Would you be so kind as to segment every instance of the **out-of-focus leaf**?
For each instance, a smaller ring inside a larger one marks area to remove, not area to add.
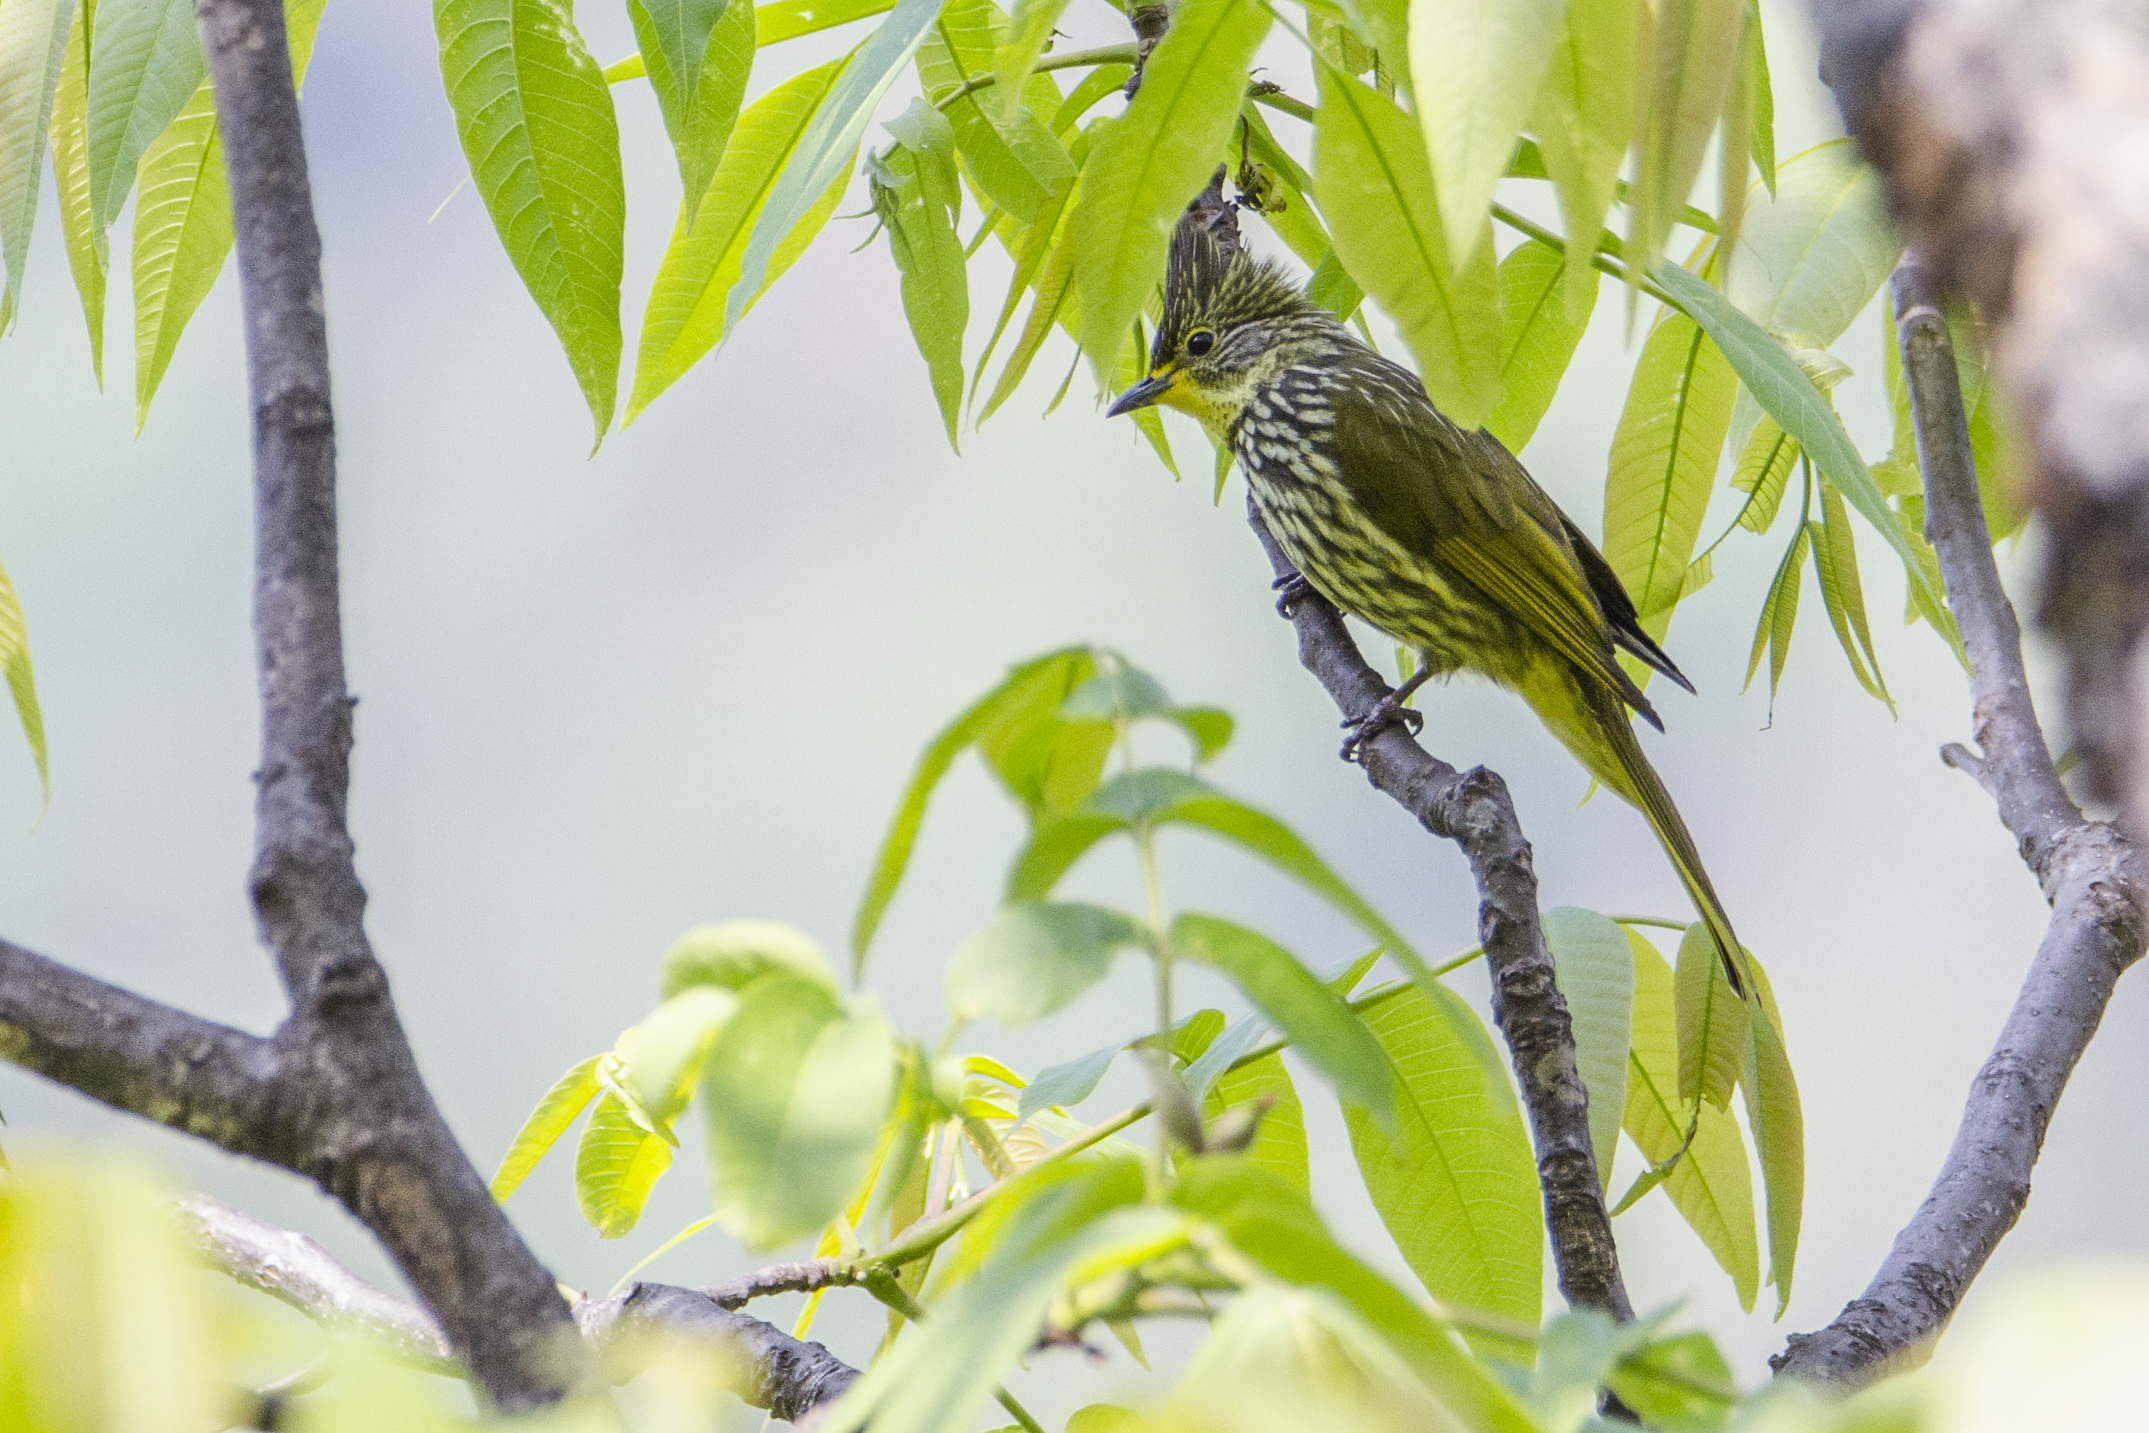
[[[1614,1370],[1609,1384],[1613,1392],[1642,1418],[1646,1425],[1673,1433],[1700,1433],[1720,1427],[1731,1406],[1737,1401],[1737,1389],[1728,1365],[1708,1334],[1696,1332],[1677,1336],[1649,1345],[1626,1359]]]
[[[717,1211],[727,1229],[754,1249],[766,1249],[815,1231],[842,1207],[867,1172],[893,1091],[893,1045],[883,1018],[870,1008],[846,1011],[818,984],[774,974],[751,985],[702,1066],[701,1102],[714,1178]]]
[[[1018,1105],[1018,1117],[1025,1118],[1049,1107],[1070,1107],[1081,1102],[1093,1092],[1118,1054],[1127,1047],[1122,1043],[1114,1043],[1076,1059],[1043,1069],[1022,1091]]]
[[[630,1107],[609,1090],[600,1097],[586,1127],[577,1154],[575,1182],[578,1205],[585,1219],[604,1238],[619,1238],[634,1228],[657,1179],[667,1170],[672,1158],[672,1144],[635,1119]]]
[[[1034,1020],[1061,1008],[1105,977],[1116,950],[1142,941],[1144,933],[1130,918],[1106,908],[1078,903],[1022,903],[1004,907],[986,926],[963,942],[949,958],[944,977],[945,1000],[956,1020],[990,1018],[1010,1028]]]
[[[1605,499],[1604,554],[1637,602],[1644,628],[1661,641],[1681,592],[1712,490],[1732,408],[1737,379],[1722,353],[1696,324],[1680,313],[1666,312],[1656,323],[1637,362],[1624,409],[1613,439]]]
[[[991,85],[963,92],[971,83],[987,81],[994,74],[996,51],[1008,19],[991,0],[946,0],[938,19],[918,52],[918,68],[927,99],[943,107],[968,168],[983,194],[1020,225],[1029,225],[1054,188],[1074,178],[1077,167],[1045,122],[1061,102],[1061,95],[1050,76],[1029,76],[1022,87],[1008,92]],[[1037,94],[1025,96],[1033,81]]]
[[[40,191],[40,174],[74,9],[74,0],[17,0],[0,8],[0,252],[4,252],[7,273],[2,332],[20,309],[22,280]]]
[[[1769,653],[1771,709],[1787,659],[1795,629],[1795,621],[1803,574],[1803,561],[1812,538],[1812,525],[1802,522],[1780,562],[1759,617],[1750,654],[1746,683],[1748,688],[1759,667],[1763,650]]]
[[[834,996],[837,982],[827,958],[810,936],[783,921],[735,920],[692,927],[675,942],[664,957],[661,987],[666,999],[698,984],[738,993],[764,974],[785,973],[816,983]]]
[[[1005,754],[1015,737],[1048,720],[1056,720],[1060,706],[1096,669],[1095,653],[1089,647],[1070,647],[1051,652],[1015,667],[1003,681],[972,704],[937,735],[922,754],[876,857],[852,930],[854,973],[862,968],[865,952],[904,872],[932,792],[962,752],[977,743],[988,760]]]
[[[1746,0],[1747,19],[1743,44],[1742,63],[1748,70],[1747,83],[1751,96],[1749,149],[1761,182],[1771,197],[1777,193],[1778,181],[1775,147],[1775,121],[1773,95],[1758,0]]]
[[[1519,132],[1539,92],[1561,35],[1566,0],[1411,0],[1408,27],[1408,60],[1424,142],[1439,184],[1438,200],[1448,253],[1459,266],[1466,266],[1477,244],[1489,242],[1488,215],[1494,185],[1506,169]]]
[[[1538,103],[1534,127],[1546,169],[1558,192],[1570,252],[1594,253],[1614,194],[1618,174],[1628,150],[1634,122],[1636,0],[1571,0]],[[1597,286],[1596,270],[1578,263],[1566,275],[1566,306],[1570,318],[1586,317],[1585,301],[1593,302]]]
[[[1532,239],[1513,250],[1499,265],[1499,295],[1503,318],[1503,346],[1500,402],[1484,425],[1512,451],[1520,451],[1529,441],[1553,399],[1589,320],[1596,293],[1596,272],[1593,268],[1578,314],[1566,304],[1566,256],[1561,250]]]
[[[1675,989],[1679,1058],[1679,1097],[1689,1105],[1700,1099],[1720,1108],[1728,1106],[1750,1038],[1747,1005],[1734,995],[1724,974],[1714,940],[1703,923],[1690,925],[1679,948]]]
[[[743,255],[777,180],[799,147],[844,62],[838,61],[792,77],[760,99],[739,117],[716,174],[689,224],[684,211],[664,255],[648,301],[625,422],[629,422],[716,345],[738,316],[727,317],[727,304],[742,271]],[[761,291],[774,282],[815,237],[840,198],[848,173],[839,171],[813,207],[803,214],[772,253],[758,283]]]
[[[1628,243],[1630,262],[1638,271],[1654,263],[1699,173],[1710,137],[1717,126],[1740,58],[1739,43],[1744,21],[1744,0],[1663,0],[1654,15],[1652,60],[1644,62],[1652,77],[1640,137],[1640,151]]]
[[[894,6],[894,0],[777,0],[756,7],[756,44],[764,46],[889,12]]]
[[[592,1056],[573,1067],[547,1092],[517,1134],[491,1182],[491,1193],[498,1202],[508,1198],[599,1092],[597,1067],[603,1056]]]
[[[434,0],[443,78],[473,179],[515,268],[557,335],[590,409],[597,439],[601,440],[613,419],[622,339],[619,316],[625,205],[616,119],[608,89],[561,0]],[[95,154],[96,80],[92,61],[92,150]]]
[[[925,358],[951,447],[959,447],[957,438],[964,372],[961,344],[969,315],[967,273],[962,244],[954,228],[962,196],[954,156],[954,133],[944,114],[922,99],[915,99],[906,114],[889,125],[902,144],[885,159],[884,168],[902,181],[893,189],[885,216],[893,252],[900,274],[904,310],[921,355]]]
[[[1248,67],[1271,22],[1268,9],[1256,0],[1181,0],[1172,13],[1170,29],[1145,63],[1142,85],[1122,116],[1096,139],[1075,218],[1075,287],[1079,297],[1081,346],[1102,382],[1116,378],[1129,330],[1163,275],[1169,235],[1185,206],[1212,174],[1238,117]]]
[[[1411,348],[1431,399],[1465,429],[1480,424],[1499,400],[1502,323],[1491,242],[1476,243],[1460,274],[1454,268],[1420,130],[1393,103],[1357,82],[1324,70],[1315,128],[1315,168],[1319,207],[1329,220],[1339,258],[1359,285],[1393,318]]]
[[[64,241],[89,334],[94,372],[100,387],[107,257],[105,228],[97,224],[91,209],[87,140],[88,37],[93,24],[94,0],[82,0],[70,25],[50,120],[50,139]]]
[[[685,212],[693,215],[715,174],[737,119],[756,45],[756,19],[749,0],[628,0],[628,9],[648,75],[670,136],[682,183]]]
[[[1910,555],[1906,562],[1908,581],[1906,621],[1921,617],[1946,639],[1966,672],[1970,664],[1957,625],[1939,594],[1945,590],[1936,552],[1924,538],[1925,503],[1922,495],[1907,495],[1898,499],[1896,536]]]
[[[1723,284],[1738,266],[1739,244],[1746,207],[1752,136],[1753,68],[1745,59],[1750,47],[1747,35],[1756,0],[1740,0],[1738,58],[1731,69],[1731,81],[1717,135],[1720,201],[1716,218],[1719,243],[1718,283]]]
[[[858,145],[880,101],[915,54],[939,12],[943,0],[899,0],[886,21],[851,55],[791,148],[753,220],[737,274],[724,301],[721,335],[727,336],[785,264],[778,256],[793,234],[814,215],[832,208],[851,167]]]
[[[1820,482],[1822,521],[1810,524],[1815,570],[1832,627],[1858,681],[1872,695],[1894,708],[1880,672],[1865,610],[1853,536],[1844,502],[1832,484]]]
[[[736,994],[707,985],[695,985],[674,994],[635,1027],[623,1033],[618,1045],[622,1080],[642,1109],[658,1122],[666,1124],[687,1106],[703,1060],[740,1003]]]
[[[1486,1070],[1465,1032],[1478,1018],[1452,994],[1437,1006],[1415,987],[1367,1013],[1365,1023],[1393,1065],[1396,1117],[1392,1139],[1361,1111],[1346,1110],[1353,1148],[1369,1194],[1409,1265],[1436,1300],[1536,1326],[1541,1302],[1541,1203],[1534,1160],[1516,1101],[1504,1078]]]
[[[1644,1157],[1659,1168],[1676,1159],[1661,1186],[1685,1220],[1732,1279],[1743,1307],[1750,1311],[1759,1285],[1759,1257],[1749,1165],[1736,1120],[1725,1110],[1705,1103],[1697,1110],[1677,1096],[1680,1066],[1673,972],[1654,946],[1630,930],[1628,936],[1636,957],[1632,1057],[1624,1128]],[[1690,1145],[1685,1138],[1690,1124],[1695,1131]]]
[[[1329,1080],[1348,1104],[1363,1107],[1384,1127],[1393,1122],[1390,1062],[1360,1019],[1290,953],[1258,933],[1219,918],[1188,912],[1177,916],[1170,931],[1174,954],[1217,968],[1290,1039],[1297,1052]]]
[[[1788,436],[1774,420],[1764,415],[1754,429],[1733,476],[1732,487],[1751,495],[1737,517],[1737,525],[1755,533],[1766,533],[1777,515],[1790,473],[1796,468],[1799,451],[1796,441]]]
[[[1588,1090],[1591,1138],[1601,1184],[1608,1186],[1626,1101],[1632,1026],[1633,953],[1625,932],[1602,914],[1574,907],[1559,907],[1543,913],[1543,928],[1555,962],[1558,983],[1572,1016],[1578,1071]]]
[[[1553,1316],[1540,1331],[1526,1397],[1544,1433],[1574,1433],[1595,1421],[1601,1389],[1618,1360],[1623,1344],[1633,1337],[1631,1323],[1625,1330],[1596,1309],[1571,1309]]]
[[[87,96],[87,144],[92,222],[101,231],[116,217],[134,183],[140,157],[186,105],[206,73],[193,5],[187,0],[106,0],[94,8]]]
[[[2023,461],[2017,423],[1990,365],[1984,324],[1966,302],[1948,316],[1981,500],[1989,530],[1996,541],[2019,532],[2030,514],[2020,486]],[[1886,336],[1891,350],[1895,347],[1892,321]]]
[[[1007,38],[998,48],[994,57],[997,102],[1005,119],[1014,120],[1020,107],[1023,87],[1035,65],[1050,44],[1056,23],[1069,0],[1016,0],[1006,30]]]
[[[1311,1198],[1310,1167],[1302,1104],[1279,1052],[1222,1075],[1200,1097],[1204,1116],[1212,1125],[1228,1111],[1265,1100],[1269,1102],[1245,1154],[1248,1159],[1281,1177],[1303,1198]]]
[[[50,796],[48,753],[39,702],[37,697],[25,619],[15,590],[5,570],[0,568],[0,672],[4,672],[16,712],[39,773],[41,786],[48,801]]]
[[[1766,1198],[1770,1265],[1768,1281],[1777,1291],[1777,1318],[1782,1317],[1791,1294],[1793,1270],[1801,1228],[1804,1181],[1803,1114],[1796,1083],[1783,1039],[1781,1019],[1768,978],[1749,951],[1746,969],[1753,975],[1758,1005],[1740,1079],[1748,1125],[1762,1169]]]

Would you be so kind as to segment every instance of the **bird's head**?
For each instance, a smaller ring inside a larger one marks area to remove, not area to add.
[[[1247,253],[1238,236],[1235,206],[1221,198],[1222,169],[1207,189],[1193,200],[1177,225],[1169,250],[1163,312],[1154,340],[1148,376],[1119,396],[1108,411],[1111,417],[1156,404],[1177,408],[1199,418],[1219,442],[1261,382],[1292,361],[1306,341],[1324,341],[1343,332],[1330,315],[1307,299],[1291,275],[1278,265]]]

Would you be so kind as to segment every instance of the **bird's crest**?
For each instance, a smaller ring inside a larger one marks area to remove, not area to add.
[[[1191,201],[1176,227],[1169,250],[1163,314],[1156,336],[1153,361],[1176,351],[1187,330],[1202,322],[1214,325],[1300,312],[1313,307],[1293,277],[1281,266],[1248,253],[1239,234],[1237,204],[1223,197],[1224,167],[1219,167],[1206,189]]]

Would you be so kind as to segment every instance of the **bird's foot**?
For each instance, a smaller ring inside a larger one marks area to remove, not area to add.
[[[1341,724],[1350,731],[1339,754],[1346,763],[1358,761],[1363,744],[1391,726],[1402,725],[1414,739],[1422,729],[1424,720],[1422,713],[1405,705],[1413,688],[1404,688],[1392,692],[1361,717],[1347,719]]]
[[[1293,617],[1296,605],[1315,593],[1302,574],[1294,571],[1272,581],[1272,589],[1279,593],[1276,603],[1278,614],[1288,619]]]

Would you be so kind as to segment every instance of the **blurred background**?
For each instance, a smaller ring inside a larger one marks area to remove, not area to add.
[[[1021,394],[952,456],[903,321],[885,242],[851,255],[872,221],[839,219],[718,354],[595,454],[569,370],[468,188],[440,207],[465,174],[428,24],[412,7],[342,1],[328,7],[304,102],[325,250],[340,452],[349,674],[359,705],[352,809],[373,934],[432,1089],[485,1172],[552,1079],[648,1011],[662,951],[689,924],[746,915],[794,921],[840,956],[866,868],[921,744],[1014,660],[1075,640],[1116,644],[1184,701],[1223,705],[1240,725],[1212,778],[1290,823],[1434,958],[1476,943],[1467,868],[1336,759],[1336,716],[1274,613],[1236,479],[1212,507],[1208,448],[1192,425],[1172,427],[1187,481],[1172,483],[1129,425],[1099,416],[1083,375],[1057,415],[1039,420],[1073,352],[1056,338]],[[1735,537],[1667,643],[1703,695],[1672,694],[1651,749],[1780,998],[1807,1116],[1807,1201],[1795,1296],[1777,1325],[1769,1291],[1751,1316],[1661,1196],[1618,1221],[1633,1301],[1713,1331],[1749,1383],[1790,1331],[1817,1328],[1858,1292],[1925,1191],[2044,924],[2045,906],[1983,793],[1935,754],[1970,731],[1962,671],[1929,629],[1900,627],[1901,572],[1867,531],[1866,586],[1896,715],[1858,690],[1814,599],[1807,602],[1780,699],[1739,690],[1756,614],[1782,541]],[[19,331],[0,347],[0,552],[25,604],[52,750],[49,812],[18,735],[0,734],[0,929],[10,940],[207,1016],[265,1032],[282,1008],[244,901],[257,735],[250,630],[248,429],[235,281],[229,272],[192,327],[139,440],[132,432],[130,311],[118,245],[101,397],[48,196]],[[1516,700],[1481,685],[1428,690],[1426,745],[1454,764],[1488,763],[1512,784],[1550,904],[1686,916],[1681,891],[1639,818],[1611,798],[1580,805],[1586,779]],[[2133,1137],[2149,1061],[2149,993],[2126,982],[2055,1120],[2028,1210],[1997,1266],[2149,1244],[2137,1213],[2149,1144]],[[866,977],[899,1029],[937,1040],[944,955],[992,911],[1020,817],[968,760],[938,796]],[[294,1176],[250,1165],[0,1066],[6,1148],[126,1145],[189,1185],[316,1236],[370,1277],[396,1281],[364,1230]],[[1589,532],[1599,530],[1605,458],[1632,362],[1619,293],[1609,284],[1581,356],[1525,459]],[[514,1197],[510,1212],[564,1282],[599,1291],[708,1205],[692,1120],[684,1152],[631,1236],[605,1244],[576,1215],[564,1148]],[[1167,897],[1261,925],[1318,967],[1357,953],[1356,933],[1263,867],[1190,836],[1164,837]],[[629,173],[628,348],[677,204],[676,175],[649,89],[616,87]],[[1072,1009],[1020,1033],[975,1029],[964,1043],[1029,1072],[1108,1042],[1145,1018],[1147,973],[1131,960]],[[1319,1196],[1345,1242],[1398,1272],[1325,1088],[1303,1076]],[[1765,5],[1783,156],[1836,132],[1800,7]],[[1141,1393],[1145,1375],[1116,1349],[1100,1372],[1053,1354],[1014,1385],[1043,1414]],[[1889,445],[1874,311],[1838,347],[1859,374],[1836,397],[1870,458]],[[764,1262],[711,1231],[665,1257],[651,1277],[707,1283]],[[869,1356],[882,1313],[834,1298],[817,1334],[852,1362]],[[842,30],[773,50],[751,93],[855,38]],[[1103,854],[1076,872],[1078,893],[1136,901],[1132,867]],[[593,5],[579,18],[600,63],[634,49],[623,13]],[[1007,272],[992,249],[973,268],[973,358]],[[1124,39],[1115,13],[1075,6],[1067,44]],[[2002,558],[2024,610],[2034,612],[2035,532]],[[1119,1069],[1085,1109],[1105,1114],[1141,1093]],[[1191,975],[1181,1005],[1235,1001]],[[1148,755],[1177,758],[1177,735],[1154,731]],[[1274,73],[1303,88],[1286,40]],[[1615,1191],[1641,1168],[1624,1148]]]

